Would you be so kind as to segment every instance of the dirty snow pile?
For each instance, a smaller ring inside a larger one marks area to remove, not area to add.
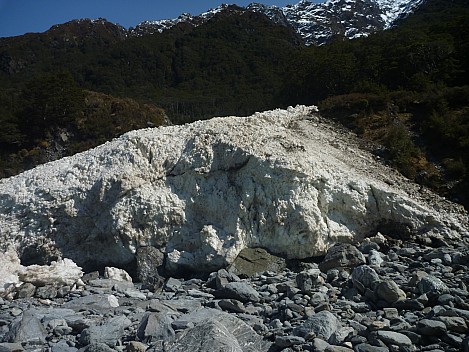
[[[50,262],[50,258],[69,258],[82,267],[124,266],[134,260],[136,251],[142,247],[155,247],[165,254],[166,271],[173,272],[180,270],[213,271],[231,264],[242,249],[260,247],[287,258],[306,258],[325,254],[334,243],[356,241],[379,232],[402,236],[419,235],[450,241],[466,236],[467,214],[460,208],[423,191],[396,173],[378,163],[372,155],[361,149],[352,135],[320,120],[316,107],[299,107],[258,113],[250,117],[224,117],[183,125],[133,131],[92,150],[40,166],[12,178],[0,180],[0,242],[3,252],[15,250],[23,262],[31,262],[40,257],[43,262]]]

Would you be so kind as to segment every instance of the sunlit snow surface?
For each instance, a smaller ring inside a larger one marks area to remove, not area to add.
[[[402,15],[412,12],[426,0],[376,0],[375,0],[383,11],[386,18],[386,26],[387,28],[392,25],[392,23]]]

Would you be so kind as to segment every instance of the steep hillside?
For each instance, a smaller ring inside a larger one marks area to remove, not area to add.
[[[4,63],[0,71],[0,85],[4,87],[0,94],[0,118],[3,127],[0,132],[1,162],[0,175],[7,176],[43,162],[97,145],[131,129],[146,127],[148,122],[159,125],[162,112],[154,106],[163,106],[176,124],[215,115],[244,114],[277,106],[276,94],[280,91],[286,73],[282,66],[299,41],[292,31],[273,24],[263,15],[252,13],[238,13],[237,7],[231,7],[204,26],[196,29],[182,25],[160,34],[138,38],[126,38],[122,28],[105,21],[75,21],[53,28],[48,32],[0,40],[0,62]],[[120,120],[115,118],[114,103],[107,110],[90,108],[85,97],[89,91],[103,92],[128,102],[127,96],[136,101],[129,105],[137,107],[136,113],[127,108],[123,113],[126,117]],[[61,143],[60,151],[43,153],[64,129],[75,137],[73,143]],[[145,106],[153,106],[154,118]]]
[[[57,68],[70,72],[79,85],[83,88],[121,96],[127,96],[152,102],[165,108],[173,120],[186,121],[215,115],[234,114],[248,114],[254,111],[273,107],[277,105],[276,95],[286,77],[284,65],[302,42],[292,29],[274,24],[265,16],[232,6],[219,13],[203,26],[195,27],[182,23],[163,33],[124,39],[120,28],[104,21],[78,21],[51,29],[46,33],[15,38],[0,39],[0,84],[9,89],[18,89],[29,79],[44,73],[54,72]],[[69,27],[78,28],[83,32],[77,44],[67,44],[65,48],[56,43],[69,43]],[[90,27],[99,33],[96,37],[90,33]],[[108,36],[112,27],[114,36]]]
[[[37,165],[92,148],[131,130],[145,127],[165,125],[169,123],[165,113],[162,109],[150,104],[141,104],[130,98],[118,98],[108,95],[84,90],[78,87],[69,74],[59,74],[51,76],[44,76],[29,82],[16,99],[14,115],[3,105],[4,111],[0,106],[0,122],[2,126],[0,130],[0,177],[7,177],[31,168]],[[9,103],[11,97],[0,95],[0,102]]]
[[[339,121],[376,144],[377,153],[407,176],[465,204],[469,204],[469,162],[468,158],[469,116],[469,78],[467,68],[469,64],[469,38],[467,24],[469,20],[469,11],[467,3],[463,1],[448,2],[436,0],[428,0],[413,16],[401,21],[398,27],[368,37],[350,41],[338,41],[322,48],[308,48],[298,62],[298,85],[294,92],[301,92],[297,102],[318,102],[323,115]]]

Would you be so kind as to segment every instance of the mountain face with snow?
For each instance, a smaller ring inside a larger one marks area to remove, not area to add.
[[[158,32],[160,33],[175,26],[179,24],[188,24],[192,26],[197,26],[202,24],[209,20],[218,13],[234,7],[232,6],[222,5],[214,9],[212,9],[202,14],[197,16],[193,16],[189,13],[185,13],[181,14],[178,18],[174,19],[168,19],[156,21],[145,21],[139,24],[135,27],[129,28],[129,34],[133,36],[138,36],[157,33]]]
[[[189,14],[183,14],[176,19],[156,21],[146,21],[129,30],[131,35],[145,35],[163,31],[182,23],[197,26],[206,22],[218,13],[228,11],[251,11],[264,14],[276,23],[293,27],[304,40],[307,45],[322,45],[337,37],[345,37],[351,39],[368,35],[377,31],[389,28],[399,19],[411,13],[426,0],[328,0],[323,3],[316,3],[306,0],[302,0],[298,3],[281,8],[257,3],[253,3],[244,8],[233,5],[224,5],[197,16],[193,16]]]
[[[371,33],[391,27],[396,20],[410,13],[424,1],[422,0],[329,0],[324,3],[318,4],[309,1],[303,0],[295,5],[290,5],[281,9],[289,24],[295,28],[298,33],[302,36],[307,44],[321,45],[326,43],[335,37],[345,37],[351,39],[371,34]],[[247,8],[255,9],[256,5],[252,4]]]

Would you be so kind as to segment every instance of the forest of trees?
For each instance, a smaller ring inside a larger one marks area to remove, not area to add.
[[[56,27],[45,33],[0,39],[0,177],[9,176],[51,158],[52,145],[62,138],[62,156],[78,152],[113,138],[131,129],[165,124],[164,111],[173,123],[185,123],[214,116],[247,115],[257,111],[298,104],[317,104],[323,116],[338,121],[376,145],[376,152],[407,176],[467,205],[469,184],[469,64],[469,7],[466,1],[427,0],[416,13],[401,21],[395,28],[355,40],[336,39],[327,45],[306,47],[293,29],[274,24],[263,15],[231,8],[196,28],[182,24],[168,31],[140,37],[125,37],[117,26],[109,23],[95,24],[91,36],[89,23],[71,23]]]

